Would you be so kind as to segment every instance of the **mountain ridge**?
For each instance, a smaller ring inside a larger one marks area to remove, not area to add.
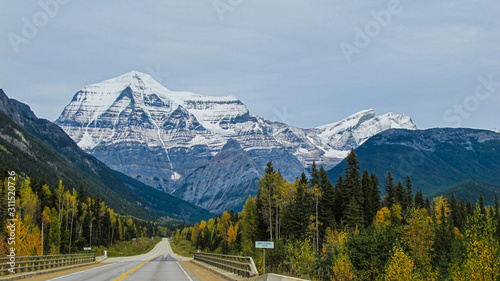
[[[47,178],[53,188],[58,179],[63,179],[67,187],[77,188],[80,182],[84,184],[92,195],[101,194],[107,204],[118,212],[124,214],[129,214],[146,219],[151,219],[170,216],[170,218],[194,221],[200,218],[209,217],[211,213],[172,196],[140,184],[136,181],[127,177],[118,175],[94,157],[81,150],[61,128],[47,120],[37,118],[28,105],[10,98],[0,89],[0,116],[2,120],[0,140],[3,148],[0,152],[5,163],[15,166],[18,172],[24,172],[29,175]],[[172,206],[177,206],[179,211],[168,209]],[[158,201],[169,202],[170,206],[166,204],[158,204]],[[141,185],[140,191],[132,190]]]
[[[460,128],[434,128],[423,130],[409,130],[393,129],[382,132],[371,138],[358,148],[354,150],[360,162],[360,167],[376,174],[382,182],[389,170],[392,174],[395,180],[405,180],[406,175],[410,175],[413,181],[413,190],[420,190],[426,195],[430,195],[441,190],[468,180],[482,181],[496,186],[500,185],[500,134],[487,130]],[[332,181],[336,181],[339,175],[344,173],[345,160],[328,172],[329,177]],[[382,183],[380,189],[382,193],[386,192]]]

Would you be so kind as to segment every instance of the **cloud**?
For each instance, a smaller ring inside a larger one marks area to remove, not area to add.
[[[0,70],[0,85],[10,95],[31,105],[39,116],[54,120],[70,100],[74,93],[87,84],[98,82],[134,69],[145,72],[147,67],[159,67],[170,74],[161,83],[174,90],[187,90],[209,95],[234,94],[246,103],[252,113],[276,120],[275,111],[285,108],[295,126],[311,127],[336,121],[359,110],[372,107],[381,113],[388,111],[410,114],[421,127],[447,126],[440,116],[456,100],[461,100],[472,92],[478,76],[492,74],[500,80],[500,56],[498,49],[500,42],[500,2],[478,1],[471,5],[469,1],[401,1],[402,12],[393,16],[390,23],[348,64],[339,47],[340,42],[352,42],[356,27],[362,28],[373,19],[372,11],[385,10],[389,1],[354,2],[350,1],[244,0],[220,19],[211,0],[176,0],[172,1],[122,1],[114,3],[98,1],[71,1],[27,44],[16,54],[5,39],[0,44],[2,63]],[[37,3],[10,2],[3,4],[10,11],[0,19],[0,35],[22,29],[22,16],[28,17],[40,9]],[[485,104],[484,111],[467,120],[467,127],[499,127],[500,113]]]

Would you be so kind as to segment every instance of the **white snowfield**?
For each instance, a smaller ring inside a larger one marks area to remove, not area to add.
[[[149,147],[162,147],[168,155],[168,150],[177,147],[192,147],[198,145],[208,145],[211,154],[215,155],[230,138],[236,139],[245,150],[270,150],[274,148],[283,148],[298,159],[304,167],[309,166],[314,158],[320,164],[331,166],[337,163],[347,155],[351,148],[356,148],[372,136],[382,131],[393,128],[417,129],[409,116],[390,113],[378,115],[371,109],[359,112],[341,121],[309,129],[303,129],[277,122],[273,122],[254,115],[250,115],[245,105],[233,95],[214,97],[179,91],[171,91],[153,79],[150,75],[134,71],[119,76],[99,83],[88,85],[76,93],[72,101],[66,107],[56,122],[75,140],[82,149],[90,151],[99,145],[110,145],[122,143],[138,143],[145,144]]]

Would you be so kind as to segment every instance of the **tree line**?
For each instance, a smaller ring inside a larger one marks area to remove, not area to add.
[[[339,177],[334,186],[329,180],[326,170],[313,162],[309,179],[304,173],[292,183],[286,181],[269,161],[264,175],[259,181],[259,189],[256,198],[249,197],[241,213],[229,211],[189,227],[179,228],[174,236],[176,240],[190,240],[198,250],[220,253],[253,256],[258,266],[262,272],[262,252],[254,248],[255,241],[270,240],[275,241],[275,248],[266,252],[266,272],[273,272],[317,280],[499,280],[500,276],[500,213],[498,199],[495,195],[495,206],[485,206],[482,195],[475,206],[455,197],[424,198],[420,191],[414,192],[410,176],[396,182],[389,171],[384,181],[385,195],[381,197],[379,180],[376,175],[367,171],[360,172],[359,162],[353,150],[348,157],[344,175]]]
[[[102,198],[98,194],[92,197],[88,195],[85,187],[81,183],[77,189],[65,187],[62,181],[55,187],[49,187],[44,178],[21,176],[16,176],[14,181],[15,189],[15,209],[16,228],[15,247],[17,256],[64,254],[82,251],[84,247],[111,246],[114,242],[129,240],[136,237],[150,237],[159,235],[166,236],[168,229],[161,224],[121,215],[116,213],[103,202]],[[7,240],[9,231],[7,227],[7,219],[11,218],[7,208],[8,184],[8,167],[0,167],[0,178],[2,182],[0,190],[0,256],[6,254],[9,247]]]

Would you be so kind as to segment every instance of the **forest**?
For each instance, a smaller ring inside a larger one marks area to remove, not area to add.
[[[0,177],[2,184],[0,191],[0,197],[2,201],[0,205],[0,256],[5,256],[10,246],[8,239],[10,231],[8,227],[8,219],[15,219],[15,246],[16,256],[65,254],[69,253],[82,252],[84,247],[110,246],[117,241],[126,241],[139,237],[167,236],[169,231],[165,225],[153,222],[137,219],[133,217],[117,214],[105,204],[100,196],[89,197],[85,188],[81,183],[78,188],[66,188],[61,180],[57,186],[51,187],[47,185],[44,178],[30,177],[23,175],[18,175],[4,167],[0,167]],[[15,195],[11,191],[15,189]]]
[[[177,229],[173,239],[177,242],[188,240],[197,249],[202,251],[253,257],[259,270],[263,271],[262,249],[255,249],[254,241],[274,241],[275,247],[266,251],[266,271],[314,280],[500,280],[500,212],[497,195],[494,206],[485,206],[482,194],[475,204],[456,198],[453,193],[450,197],[424,198],[420,191],[414,192],[410,176],[396,182],[389,171],[384,182],[380,183],[377,177],[365,170],[361,174],[358,158],[352,150],[348,157],[344,175],[339,177],[334,186],[330,181],[324,168],[313,163],[309,179],[304,174],[294,182],[287,182],[269,161],[264,175],[259,181],[259,189],[256,198],[249,197],[241,213],[229,211],[191,226]],[[383,197],[380,191],[381,184],[386,189]]]

